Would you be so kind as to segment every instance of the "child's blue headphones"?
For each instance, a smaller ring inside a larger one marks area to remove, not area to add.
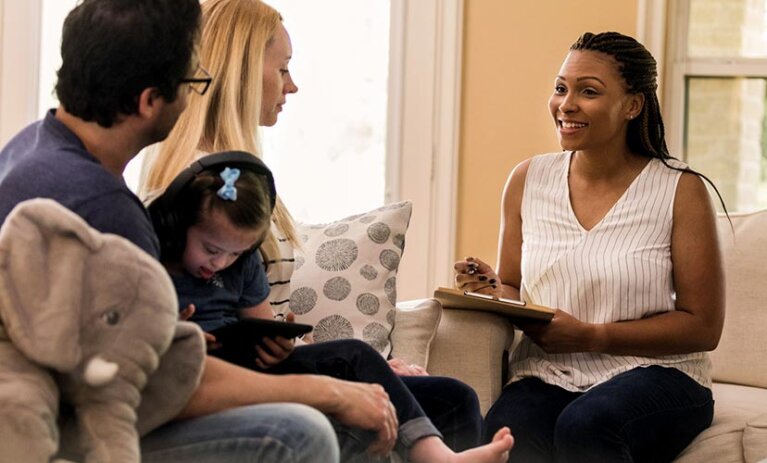
[[[272,173],[260,159],[254,155],[243,151],[226,151],[205,156],[197,160],[177,175],[162,195],[157,198],[147,207],[161,246],[161,259],[175,259],[182,255],[185,244],[185,236],[180,229],[184,223],[177,205],[177,201],[195,178],[203,171],[210,171],[218,173],[227,167],[250,171],[265,178],[269,190],[270,212],[274,209],[276,198],[276,189]]]

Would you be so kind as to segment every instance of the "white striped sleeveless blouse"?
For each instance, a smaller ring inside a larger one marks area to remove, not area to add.
[[[531,160],[526,178],[521,210],[522,221],[521,298],[529,302],[560,309],[587,323],[605,323],[639,319],[653,314],[675,310],[670,247],[675,192],[681,173],[664,166],[658,159],[651,160],[603,219],[588,232],[580,225],[571,207],[568,183],[570,152],[537,156]],[[525,335],[512,355],[510,369],[512,382],[527,377],[535,377],[570,391],[581,392],[633,368],[654,365],[677,368],[708,388],[711,384],[711,365],[706,352],[658,357],[621,356],[593,353],[547,354]],[[681,167],[686,165],[670,159],[669,164]]]

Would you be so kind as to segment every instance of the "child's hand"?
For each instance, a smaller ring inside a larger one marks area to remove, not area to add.
[[[211,334],[207,332],[203,332],[203,335],[206,343],[206,347],[208,351],[214,350],[219,348],[222,346],[217,341],[214,335]]]
[[[179,312],[179,320],[184,321],[189,320],[192,316],[194,313],[196,309],[194,304],[189,304],[188,306]]]
[[[217,342],[215,336],[207,332],[203,332],[204,340],[205,338],[206,346],[208,351],[216,349],[222,346]],[[188,306],[179,312],[179,320],[184,321],[189,320],[195,312],[195,304],[189,304]]]
[[[255,346],[257,357],[255,360],[256,365],[263,370],[275,366],[287,358],[292,352],[295,347],[294,339],[287,339],[279,336],[275,338],[264,337],[261,343]],[[290,311],[285,318],[285,323],[293,323],[295,319],[295,315]]]
[[[266,369],[275,366],[287,358],[292,352],[294,348],[294,340],[288,339],[278,336],[275,338],[266,337],[262,338],[261,344],[256,345],[255,348],[257,355],[255,362],[258,367],[262,369]]]

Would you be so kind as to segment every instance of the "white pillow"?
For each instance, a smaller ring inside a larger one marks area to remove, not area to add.
[[[428,362],[431,344],[435,337],[441,320],[442,308],[440,302],[433,298],[407,301],[398,303],[396,309],[395,326],[391,334],[391,340],[393,348],[391,353],[393,357],[402,359],[407,363],[421,366],[428,369]]]
[[[315,342],[354,338],[365,341],[386,357],[391,349],[390,335],[394,322],[394,309],[396,302],[396,275],[404,248],[405,237],[412,211],[412,202],[403,201],[378,208],[369,212],[355,215],[328,224],[318,225],[299,224],[297,228],[305,249],[296,251],[295,271],[291,279],[290,310],[296,314],[296,321],[314,325],[313,338]]]

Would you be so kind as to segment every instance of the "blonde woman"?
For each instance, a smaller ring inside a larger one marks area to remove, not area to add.
[[[259,126],[274,126],[288,95],[298,91],[288,70],[291,53],[289,37],[281,23],[281,17],[277,11],[260,1],[233,0],[229,1],[208,1],[203,4],[205,27],[201,37],[200,61],[210,74],[216,76],[204,98],[196,99],[179,120],[164,144],[151,148],[144,165],[145,179],[140,188],[142,197],[148,201],[159,195],[184,168],[202,154],[230,150],[240,150],[260,155]],[[270,235],[262,247],[272,290],[269,298],[274,312],[286,314],[289,297],[289,283],[293,268],[293,249],[300,246],[291,215],[278,195],[273,215],[273,224]]]
[[[258,139],[259,127],[275,125],[288,95],[298,90],[288,70],[292,52],[289,36],[277,12],[259,0],[209,0],[203,4],[203,29],[199,54],[201,63],[215,78],[206,96],[191,102],[164,144],[156,148],[142,192],[149,197],[159,195],[182,169],[205,153],[229,150],[241,150],[260,155]],[[513,442],[508,429],[501,429],[489,445],[474,448],[480,440],[481,420],[476,393],[455,379],[424,376],[403,376],[400,381],[383,362],[384,368],[376,373],[397,408],[399,443],[411,461],[504,461]],[[298,242],[292,220],[283,203],[277,199],[271,235],[265,246],[270,280],[288,281],[292,272],[292,252]],[[284,312],[289,295],[289,284],[273,287],[270,297],[275,311]],[[366,458],[341,434],[342,457],[346,459]],[[407,375],[423,371],[396,371]],[[401,368],[395,360],[394,367]],[[275,277],[275,271],[283,273]]]

